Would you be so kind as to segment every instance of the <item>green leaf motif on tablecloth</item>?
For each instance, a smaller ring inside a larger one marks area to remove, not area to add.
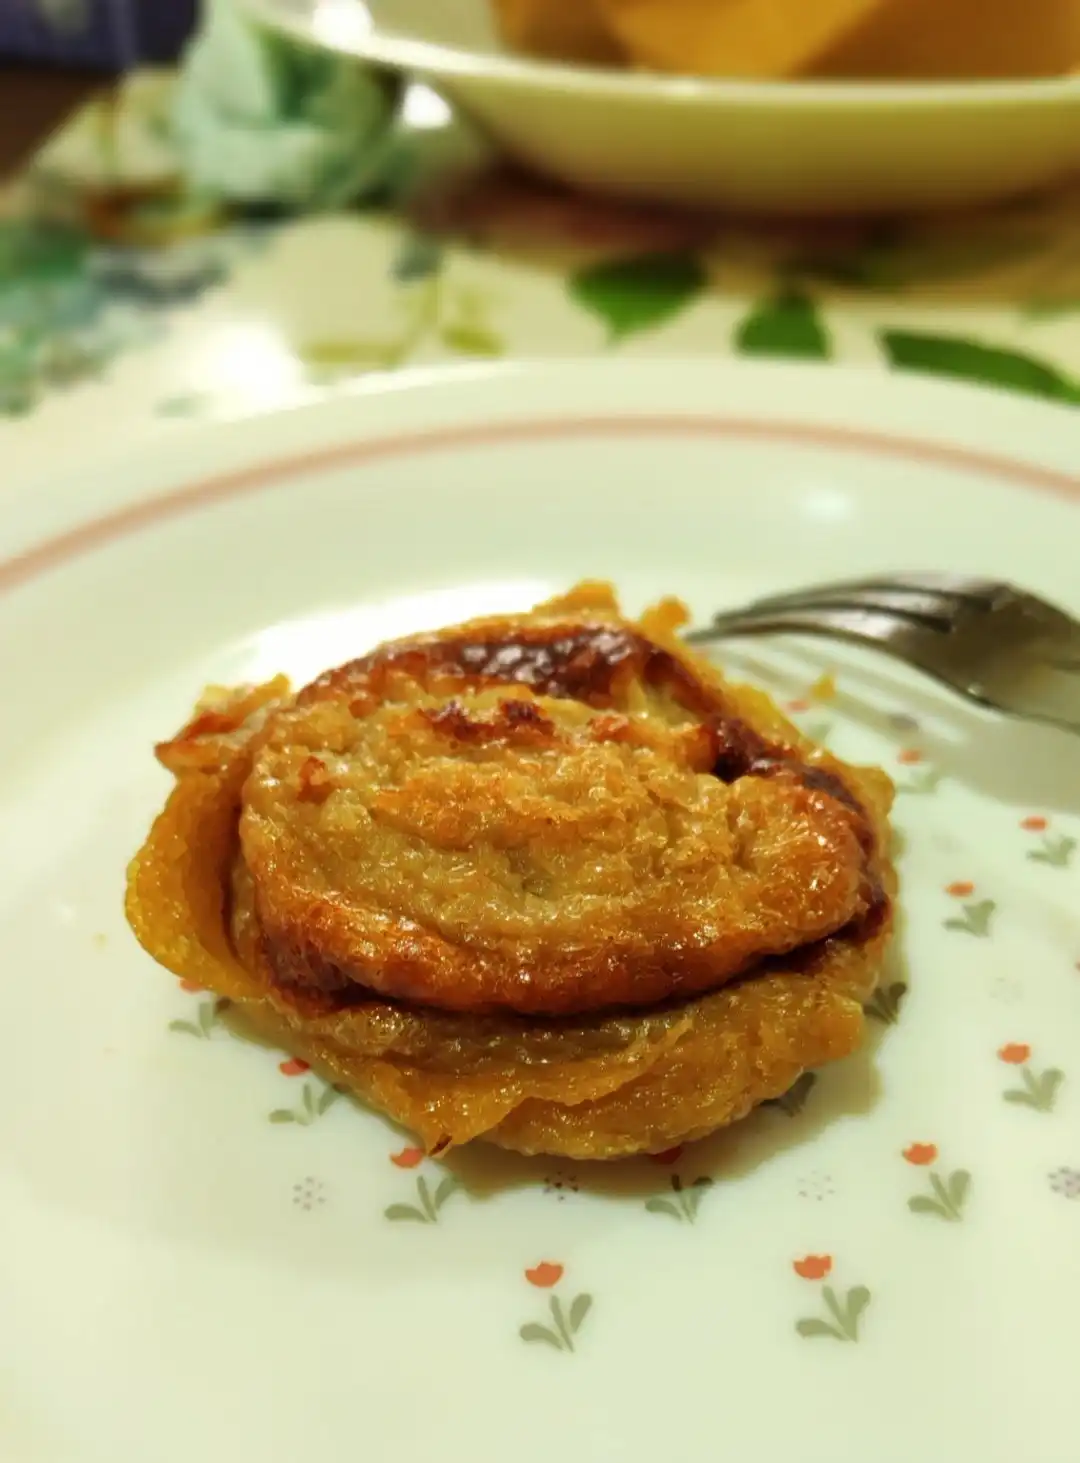
[[[397,363],[394,357],[395,342],[390,339],[360,338],[356,337],[338,338],[332,337],[303,341],[294,348],[296,356],[312,379],[322,382],[339,377],[346,377],[377,369],[385,369]]]
[[[1050,363],[1029,354],[960,337],[887,329],[880,332],[879,338],[891,365],[895,368],[935,375],[982,385],[996,386],[1045,399],[1069,403],[1080,403],[1080,385]]]
[[[67,281],[76,278],[82,269],[90,252],[90,242],[86,236],[69,227],[15,219],[0,221],[0,284],[41,285],[56,281]]]
[[[440,241],[428,235],[412,232],[402,240],[391,266],[391,272],[394,279],[403,284],[412,283],[439,273],[443,266],[445,255],[444,247]]]
[[[460,355],[482,358],[495,358],[505,353],[505,345],[501,337],[488,329],[463,323],[450,322],[441,329],[440,336],[443,344],[449,349]]]
[[[692,252],[655,252],[605,261],[585,267],[571,276],[568,287],[571,297],[605,325],[613,345],[636,334],[657,328],[680,315],[706,289],[708,278],[704,265]]]
[[[832,353],[829,333],[814,303],[805,296],[795,293],[786,293],[758,303],[736,329],[734,340],[735,349],[743,355],[820,360],[828,359]]]
[[[967,230],[918,236],[892,226],[875,229],[859,242],[822,250],[812,250],[791,260],[788,269],[797,276],[853,289],[896,290],[966,281],[1029,257],[1040,240],[1029,231],[983,229],[978,234]]]
[[[1022,310],[1027,319],[1034,321],[1049,321],[1068,317],[1080,313],[1080,297],[1059,297],[1047,295],[1033,298],[1027,301]]]

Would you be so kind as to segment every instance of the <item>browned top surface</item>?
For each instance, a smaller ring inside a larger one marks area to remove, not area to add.
[[[656,642],[612,611],[575,618],[544,610],[396,643],[323,676],[269,721],[242,797],[241,838],[270,962],[283,985],[363,998],[372,992],[448,1010],[567,1014],[650,1005],[716,988],[766,958],[818,941],[866,915],[878,898],[869,825],[838,764],[765,735],[731,710],[722,680],[676,646]]]

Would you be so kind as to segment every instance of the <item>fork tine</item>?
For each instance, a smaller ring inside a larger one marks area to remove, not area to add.
[[[921,638],[916,625],[888,610],[824,605],[804,613],[805,606],[769,608],[750,607],[745,610],[716,616],[710,626],[687,633],[683,638],[692,644],[704,644],[720,638],[780,633],[802,634],[844,639],[912,653],[913,642]]]
[[[756,600],[747,608],[757,611],[832,606],[887,610],[933,629],[948,630],[962,612],[990,608],[1008,590],[1005,586],[987,581],[964,580],[950,576],[942,576],[937,584],[934,576],[892,577],[818,585]]]
[[[770,596],[754,601],[757,605],[778,603],[782,600],[807,600],[811,598],[849,598],[870,596],[882,593],[900,596],[935,596],[973,606],[989,607],[1004,594],[1014,593],[1009,586],[998,581],[944,573],[920,572],[835,581],[808,586],[776,596]]]
[[[792,593],[754,601],[739,613],[757,613],[815,611],[833,609],[894,615],[898,620],[932,631],[949,632],[966,603],[927,592],[912,592],[889,589],[845,592],[842,588],[823,586],[819,589]]]
[[[702,645],[719,639],[779,633],[828,637],[868,645],[899,658],[979,705],[1080,733],[1080,622],[1053,604],[1006,583],[944,575],[913,575],[846,581],[764,599],[736,611],[718,614],[710,627],[688,633],[689,642]]]

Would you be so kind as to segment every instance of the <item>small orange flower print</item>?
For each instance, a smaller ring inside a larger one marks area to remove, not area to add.
[[[525,1277],[529,1283],[538,1288],[549,1289],[557,1285],[564,1275],[564,1265],[547,1261],[543,1261],[534,1267],[525,1271]]]
[[[936,1144],[915,1142],[903,1151],[903,1157],[909,1163],[915,1166],[927,1166],[933,1163],[938,1157],[938,1149]]]
[[[999,1049],[997,1055],[1002,1062],[1012,1065],[1022,1065],[1027,1062],[1031,1055],[1031,1049],[1029,1045],[1021,1043],[1007,1043]]]
[[[279,1063],[279,1071],[284,1075],[291,1077],[301,1076],[309,1070],[309,1064],[301,1058],[291,1057]]]
[[[974,893],[975,889],[975,885],[969,881],[956,881],[946,886],[945,892],[951,896],[957,898],[964,898]]]
[[[1047,829],[1049,821],[1046,817],[1039,815],[1032,815],[1023,819],[1020,826],[1024,831],[1035,832],[1043,832]]]
[[[199,993],[204,989],[195,982],[183,977],[179,982],[181,990],[188,993]]]
[[[905,748],[900,750],[897,756],[897,761],[903,765],[915,765],[919,763],[923,760],[923,753],[919,750],[915,748]]]
[[[391,1161],[395,1166],[404,1169],[411,1169],[417,1167],[422,1161],[424,1157],[423,1149],[413,1146],[405,1148],[398,1152],[390,1155]]]
[[[804,1279],[814,1281],[824,1280],[830,1275],[833,1265],[832,1257],[827,1255],[808,1255],[803,1258],[793,1262],[793,1268],[796,1274]]]
[[[649,1155],[651,1161],[657,1164],[664,1165],[670,1165],[676,1163],[685,1149],[680,1145],[656,1154]]]

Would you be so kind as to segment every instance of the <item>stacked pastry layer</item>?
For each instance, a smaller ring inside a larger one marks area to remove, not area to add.
[[[284,681],[214,696],[158,755],[177,781],[129,875],[128,916],[140,941],[166,967],[232,1000],[242,1018],[412,1130],[431,1151],[482,1137],[517,1150],[599,1158],[662,1150],[725,1125],[786,1090],[802,1072],[854,1050],[891,930],[894,878],[887,850],[891,785],[881,772],[851,769],[805,741],[760,692],[730,685],[677,641],[680,607],[667,603],[637,623],[624,617],[606,586],[586,585],[525,615],[486,620],[383,646],[292,695]]]

